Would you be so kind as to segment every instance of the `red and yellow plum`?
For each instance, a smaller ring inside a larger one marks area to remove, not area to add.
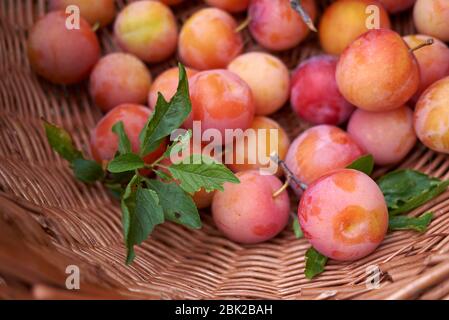
[[[392,110],[403,106],[418,90],[420,79],[418,62],[400,35],[393,31],[385,29],[370,30],[354,41],[342,54],[337,65],[336,76],[338,88],[344,97],[352,104],[364,110],[376,112]]]
[[[415,5],[413,14],[415,26],[419,33],[436,37],[442,41],[447,42],[449,41],[449,0],[417,0]]]
[[[115,4],[114,0],[94,0],[96,1],[88,0],[50,0],[49,7],[51,11],[56,11],[60,10],[65,11],[67,7],[73,5],[78,7],[81,16],[92,26],[98,23],[102,27],[106,26],[112,22],[116,14]]]
[[[66,24],[67,14],[63,11],[53,11],[42,18],[34,25],[29,34],[28,43],[28,56],[31,67],[38,74],[53,83],[58,84],[73,84],[81,81],[87,78],[100,57],[100,46],[97,38],[90,25],[82,18],[80,18],[80,29],[67,29]]]
[[[225,138],[225,129],[240,129],[245,130],[250,127],[254,118],[255,110],[254,100],[249,86],[237,75],[227,70],[211,70],[200,72],[192,77],[190,83],[190,94],[192,105],[192,112],[190,116],[186,121],[184,125],[187,129],[193,128],[193,121],[201,121],[202,131],[209,129],[217,129]]]
[[[384,197],[377,184],[367,175],[359,171],[344,169],[340,169],[323,176],[308,187],[301,198],[298,210],[299,221],[304,235],[317,251],[330,258],[342,261],[352,261],[365,257],[376,249],[385,237],[388,227],[388,212]]]
[[[148,97],[148,103],[150,108],[154,108],[156,104],[159,92],[164,96],[165,100],[169,101],[173,97],[176,92],[179,80],[179,67],[174,67],[165,71],[158,76],[155,80],[151,86],[150,91]],[[195,70],[190,68],[186,68],[186,73],[189,80],[193,76],[198,72]]]
[[[429,87],[420,97],[416,105],[414,123],[415,129],[419,139],[429,148],[436,151],[449,154],[449,76],[438,81]]]
[[[280,109],[285,104],[288,99],[290,82],[288,69],[282,61],[276,57],[266,53],[258,52],[251,52],[239,56],[229,64],[228,69],[242,78],[250,86],[255,102],[257,115],[268,115],[273,113]]]
[[[119,46],[124,50],[135,55],[146,62],[151,63],[156,63],[162,61],[171,56],[175,52],[177,43],[178,35],[177,23],[173,14],[169,7],[162,3],[154,1],[143,0],[130,3],[121,11],[117,17],[114,27],[114,33]]]
[[[91,74],[90,81],[90,93],[96,104],[105,112],[106,112],[119,105],[125,103],[129,103],[142,104],[146,102],[148,93],[150,89],[152,79],[150,72],[144,64],[134,56],[126,53],[113,53],[103,57],[96,65]]]
[[[260,175],[258,171],[245,171],[237,173],[240,183],[238,184],[224,183],[224,191],[216,191],[212,205],[212,210],[213,218],[218,229],[229,239],[239,243],[252,244],[266,241],[274,237],[285,228],[289,219],[290,204],[288,195],[285,190],[276,197],[272,197],[274,193],[281,188],[282,184],[280,180],[275,176],[267,175]]]
[[[112,131],[112,127],[119,121],[123,122],[125,131],[130,141],[133,152],[138,153],[140,149],[140,144],[139,135],[150,117],[152,112],[148,107],[135,104],[123,104],[116,107],[110,111],[100,120],[91,134],[91,152],[94,159],[100,163],[113,159],[118,149],[118,136]],[[167,143],[164,141],[159,148],[144,157],[145,162],[149,164],[158,159],[164,153]]]
[[[413,52],[418,62],[419,66],[421,79],[419,88],[412,100],[416,102],[420,95],[433,83],[449,75],[449,49],[447,45],[441,41],[435,38],[432,38],[434,42],[431,46],[425,46]],[[421,45],[431,38],[430,36],[422,35],[410,35],[403,38],[410,48],[415,48]]]
[[[270,168],[270,155],[274,152],[278,155],[281,160],[285,159],[290,143],[289,137],[283,128],[275,121],[266,117],[259,116],[254,119],[249,129],[254,131],[254,139],[237,139],[235,146],[233,149],[233,164],[227,164],[230,169],[236,172],[262,169],[268,171]],[[281,170],[276,171],[271,174],[277,173],[278,175],[282,173]],[[272,137],[271,135],[276,135],[276,137]]]
[[[300,15],[292,8],[289,0],[251,0],[248,11],[250,19],[249,29],[252,35],[260,45],[270,50],[279,51],[290,49],[296,46],[305,39],[309,32],[308,26],[304,23]],[[316,14],[316,8],[314,0],[303,0],[302,5],[311,18],[315,20]]]
[[[329,125],[320,125],[309,129],[305,131],[293,141],[288,151],[286,158],[286,164],[299,180],[306,184],[309,184],[324,175],[336,169],[344,168],[360,157],[364,154],[362,150],[350,136],[344,131],[337,127]]]
[[[379,10],[379,16],[380,28],[391,28],[390,21],[388,14],[382,6],[377,1],[369,0],[340,0],[334,2],[327,7],[321,18],[319,28],[319,36],[321,45],[325,52],[337,55],[341,54],[348,45],[361,35],[369,30],[367,23],[370,14],[368,10],[369,6],[376,5]]]
[[[338,58],[328,55],[321,55],[309,59],[302,63],[295,71],[292,76],[291,91],[291,105],[294,111],[303,119],[314,124],[328,124],[337,125],[346,121],[354,110],[354,108],[340,93],[336,83],[335,74]]]
[[[348,132],[356,142],[363,150],[372,155],[377,165],[389,165],[398,163],[408,154],[415,144],[417,139],[413,126],[413,111],[409,108],[404,106],[394,110],[382,112],[370,112],[359,109],[353,113],[348,124]]]
[[[225,11],[215,8],[205,8],[197,12],[187,20],[181,29],[178,48],[181,61],[188,66],[200,70],[224,68],[237,56],[243,51],[243,40],[241,35],[235,31],[237,27],[237,23],[233,17]]]

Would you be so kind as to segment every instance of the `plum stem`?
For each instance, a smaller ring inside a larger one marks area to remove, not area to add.
[[[92,27],[92,30],[94,33],[98,31],[100,27],[100,22],[97,21]]]
[[[312,19],[309,15],[305,10],[301,3],[301,0],[290,0],[290,4],[292,8],[293,9],[297,12],[298,12],[304,22],[308,27],[311,30],[315,32],[317,32],[317,30],[314,24]]]
[[[276,152],[273,152],[270,156],[271,160],[278,164],[282,169],[286,175],[288,184],[292,182],[298,187],[303,190],[307,190],[307,185],[299,180],[289,168],[283,160],[281,160]]]
[[[238,33],[242,31],[250,24],[252,19],[251,20],[251,16],[248,15],[245,19],[235,30],[236,33]]]
[[[273,198],[275,198],[279,196],[280,194],[286,190],[290,183],[290,178],[288,175],[284,184],[283,184],[281,188],[280,188],[276,191],[272,194]]]
[[[424,42],[413,48],[408,49],[412,52],[412,53],[426,46],[430,46],[430,45],[434,44],[434,39],[432,38],[430,38],[428,39]]]

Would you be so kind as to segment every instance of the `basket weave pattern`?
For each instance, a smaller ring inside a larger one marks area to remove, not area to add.
[[[297,240],[289,228],[270,242],[257,245],[239,245],[224,238],[214,226],[209,212],[202,212],[203,229],[194,231],[169,223],[159,226],[148,241],[136,249],[137,257],[132,267],[124,266],[125,250],[122,237],[120,208],[101,185],[87,186],[75,181],[66,162],[54,153],[46,141],[40,118],[61,125],[74,135],[76,146],[88,152],[89,133],[101,115],[88,96],[86,83],[72,87],[54,86],[37,77],[30,69],[26,56],[26,33],[40,15],[46,13],[46,0],[1,0],[0,5],[0,298],[139,298],[186,299],[221,298],[303,299],[396,298],[449,299],[449,191],[411,214],[416,216],[430,209],[435,212],[434,220],[426,233],[396,232],[389,234],[378,250],[368,257],[353,263],[329,262],[324,273],[312,281],[306,279],[303,273],[305,251],[310,247],[305,239]],[[448,157],[417,146],[401,165],[419,170],[437,177],[448,179],[449,161]],[[312,36],[297,48],[279,55],[291,69],[301,61],[320,52],[316,36]],[[292,139],[307,126],[292,115],[288,106],[274,116],[288,131]],[[81,270],[81,292],[64,291],[66,272],[67,265],[78,265]],[[376,264],[382,272],[381,289],[369,290],[365,287],[366,267]],[[410,17],[407,13],[393,18],[394,28],[404,35],[415,32]],[[184,1],[188,3],[174,9],[180,23],[203,4],[199,1]],[[117,50],[109,28],[98,32],[104,52]],[[173,60],[151,67],[153,77],[177,61]],[[247,50],[258,50],[246,31]],[[118,0],[116,5],[123,7],[126,1]],[[318,1],[322,7],[330,1]]]

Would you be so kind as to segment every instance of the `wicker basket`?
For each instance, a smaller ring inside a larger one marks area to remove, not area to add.
[[[329,262],[324,273],[312,281],[306,279],[303,273],[305,252],[309,246],[306,240],[296,240],[291,230],[286,230],[272,241],[257,245],[240,245],[223,238],[214,226],[208,212],[202,212],[203,230],[192,231],[171,223],[158,227],[149,240],[137,249],[138,257],[130,268],[124,264],[125,252],[122,238],[120,208],[101,185],[88,187],[76,181],[66,163],[52,151],[46,141],[40,120],[41,116],[68,129],[74,136],[78,147],[87,150],[89,131],[102,115],[89,99],[85,84],[66,88],[51,85],[39,78],[30,70],[25,48],[27,31],[37,18],[46,12],[46,0],[1,0],[0,5],[0,280],[0,298],[124,298],[201,299],[207,298],[326,299],[434,299],[449,298],[449,191],[410,214],[416,216],[429,209],[435,211],[435,218],[426,234],[402,231],[389,234],[378,250],[362,260],[352,263]],[[449,161],[447,157],[417,146],[401,166],[414,168],[438,177],[448,178]],[[321,51],[313,35],[296,49],[280,54],[291,69],[302,60]],[[286,106],[275,117],[294,137],[305,128]],[[81,271],[81,291],[65,291],[66,269],[67,265],[78,265]],[[381,289],[370,290],[365,286],[366,268],[376,264],[382,272]],[[408,12],[393,18],[395,29],[404,35],[415,32]],[[174,9],[180,22],[201,6],[201,1],[188,1]],[[100,30],[99,35],[105,52],[117,50],[109,30]],[[151,67],[153,76],[177,62],[175,57],[169,62]],[[245,33],[248,50],[257,50],[249,35]],[[117,5],[123,8],[125,0],[117,0]],[[330,1],[317,1],[323,7]]]

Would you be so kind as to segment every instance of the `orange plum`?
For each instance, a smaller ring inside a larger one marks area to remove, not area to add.
[[[87,78],[100,57],[100,46],[97,38],[90,25],[82,18],[80,18],[80,29],[67,29],[66,24],[67,14],[63,11],[53,11],[37,21],[29,33],[27,46],[29,62],[33,70],[38,74],[53,83],[58,84],[73,84],[81,81]]]
[[[49,7],[51,11],[60,10],[65,11],[68,6],[74,5],[78,7],[80,11],[80,15],[92,26],[98,23],[102,27],[103,27],[111,23],[114,19],[116,14],[115,1],[113,0],[94,0],[96,1],[88,0],[50,0]]]
[[[267,53],[259,52],[251,52],[239,56],[229,64],[228,69],[242,78],[250,86],[255,102],[257,115],[268,115],[273,113],[280,109],[288,100],[290,82],[288,69],[280,59]]]
[[[376,112],[392,110],[402,106],[417,92],[420,80],[419,66],[415,57],[400,35],[393,31],[385,29],[370,30],[357,39],[343,52],[337,65],[336,76],[338,88],[344,97],[352,104],[364,110]]]
[[[154,1],[144,0],[130,3],[118,14],[114,27],[114,34],[119,45],[123,50],[133,54],[146,62],[155,63],[165,60],[175,53],[178,36],[177,24],[171,9],[164,4]]]
[[[285,159],[290,143],[289,137],[283,128],[275,121],[269,118],[259,116],[254,119],[251,126],[248,130],[253,130],[254,134],[254,139],[237,139],[233,151],[232,164],[227,164],[229,168],[235,172],[262,169],[269,172],[270,166],[268,162],[270,161],[270,155],[274,152],[278,155],[281,160]],[[283,172],[280,170],[271,173],[276,173],[279,175]],[[272,137],[271,134],[276,134],[278,137]],[[263,129],[267,131],[263,134]],[[259,159],[262,155],[263,159]]]
[[[367,26],[367,20],[370,14],[367,10],[370,6],[375,5],[379,8],[380,28],[390,28],[390,20],[388,14],[383,7],[377,1],[367,0],[340,0],[333,3],[327,7],[320,21],[319,28],[319,36],[321,45],[325,52],[337,55],[341,54],[345,48],[361,35],[369,30]]]
[[[218,130],[222,137],[225,137],[225,129],[239,129],[246,130],[251,124],[254,118],[255,110],[254,100],[250,88],[242,79],[232,72],[225,70],[211,70],[200,72],[192,77],[190,83],[190,94],[192,105],[192,112],[189,118],[185,122],[184,126],[189,129],[193,129],[193,121],[201,121],[202,131],[209,129],[214,129]]]
[[[154,108],[156,104],[159,92],[164,96],[165,100],[169,101],[173,97],[176,92],[179,80],[179,67],[174,67],[165,71],[158,76],[155,80],[151,86],[150,91],[148,97],[148,103],[150,108]],[[190,68],[186,68],[186,73],[190,82],[190,78],[198,72]]]
[[[416,104],[415,113],[414,124],[417,135],[421,142],[431,149],[443,153],[449,153],[449,76],[436,82],[427,89],[421,96]]]
[[[190,67],[201,70],[224,68],[238,55],[243,51],[243,40],[241,35],[235,31],[237,27],[237,23],[233,17],[225,11],[215,8],[206,8],[198,11],[186,21],[181,30],[179,40],[178,50],[181,61]]]

